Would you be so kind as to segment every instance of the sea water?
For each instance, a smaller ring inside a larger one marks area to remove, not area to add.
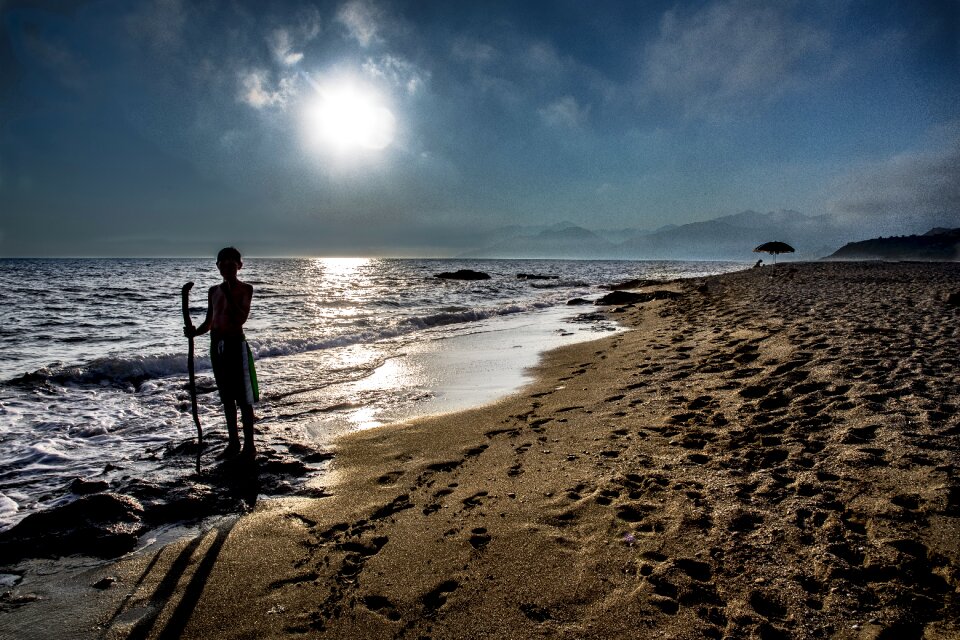
[[[488,401],[523,382],[523,371],[543,349],[601,336],[612,324],[565,303],[575,297],[597,298],[600,285],[635,278],[695,277],[744,268],[738,263],[603,261],[351,259],[247,259],[239,276],[255,288],[246,334],[256,358],[262,396],[257,411],[258,447],[283,447],[295,442],[325,445],[337,434],[426,413],[458,409]],[[0,531],[31,513],[61,499],[74,478],[95,478],[109,482],[119,474],[147,477],[165,472],[157,448],[196,437],[187,384],[187,340],[182,334],[181,286],[194,281],[189,308],[195,325],[204,320],[207,288],[220,282],[213,259],[0,259]],[[199,417],[206,430],[223,433],[223,419],[210,368],[208,336],[195,338]],[[435,273],[465,268],[487,272],[490,280],[462,281],[437,279]],[[549,279],[520,279],[519,273],[555,276]]]

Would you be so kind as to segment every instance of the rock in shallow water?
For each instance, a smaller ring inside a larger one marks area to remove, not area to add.
[[[491,278],[489,274],[468,269],[461,269],[455,272],[442,272],[434,275],[437,278],[444,279],[467,280],[486,280]]]
[[[88,480],[78,477],[71,483],[70,488],[71,492],[77,495],[87,495],[95,493],[99,493],[105,491],[109,488],[109,484],[107,482],[100,480]]]

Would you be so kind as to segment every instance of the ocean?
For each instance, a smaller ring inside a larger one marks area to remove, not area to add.
[[[588,307],[566,305],[574,297],[596,298],[601,285],[634,278],[696,277],[745,268],[743,263],[608,261],[367,259],[248,259],[239,275],[255,287],[247,338],[256,356],[262,396],[256,409],[259,451],[290,451],[297,444],[320,450],[339,434],[415,416],[475,406],[519,387],[542,350],[598,337],[617,328]],[[118,486],[131,478],[169,480],[184,470],[172,467],[165,452],[196,437],[187,388],[187,340],[182,335],[181,286],[192,280],[191,314],[196,325],[204,318],[207,288],[220,281],[213,259],[2,259],[0,273],[0,532],[31,513],[72,499],[71,484],[78,478]],[[208,336],[196,338],[199,412],[212,457],[224,436],[223,418],[210,369]],[[464,268],[490,273],[490,280],[454,281],[437,279],[433,274]],[[520,279],[520,273],[556,276],[550,279]],[[324,473],[322,463],[311,468],[314,475]]]

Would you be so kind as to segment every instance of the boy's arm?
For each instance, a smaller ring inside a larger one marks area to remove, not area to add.
[[[204,334],[209,330],[211,322],[212,296],[213,289],[212,287],[208,292],[208,299],[205,320],[198,326],[193,328],[192,336],[188,334],[188,337],[191,337]],[[189,328],[185,327],[185,335],[187,332]]]

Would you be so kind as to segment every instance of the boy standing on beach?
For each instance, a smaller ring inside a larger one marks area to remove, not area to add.
[[[252,285],[239,281],[237,274],[242,267],[241,254],[235,247],[226,247],[217,254],[217,266],[224,282],[209,289],[206,317],[202,323],[192,331],[193,337],[211,331],[211,361],[220,397],[223,404],[227,425],[229,441],[226,449],[217,457],[228,458],[240,454],[242,459],[251,461],[255,458],[253,405],[259,398],[252,356],[243,332],[243,326],[249,316],[253,291]],[[242,419],[244,439],[241,451],[237,421],[237,410],[239,406]],[[185,327],[184,332],[190,338],[191,330]]]

